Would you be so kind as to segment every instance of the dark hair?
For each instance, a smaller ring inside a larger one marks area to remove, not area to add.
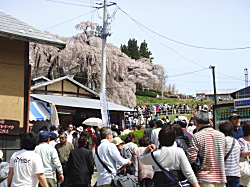
[[[151,120],[149,122],[149,127],[152,128],[154,127],[155,123],[155,121]]]
[[[151,145],[151,142],[149,138],[150,137],[144,136],[140,138],[138,142],[141,148],[142,147],[147,147],[150,143]]]
[[[50,126],[50,130],[53,131],[57,130],[56,129],[56,127],[57,126],[54,125]]]
[[[183,136],[184,134],[184,133],[181,126],[178,124],[174,124],[173,127],[174,131],[175,129],[176,135],[177,136]]]
[[[80,137],[84,137],[89,138],[90,136],[89,132],[83,131],[80,133]]]
[[[220,132],[224,133],[225,136],[233,136],[234,130],[234,128],[232,124],[228,122],[223,122],[225,123],[221,123],[219,126],[219,128]]]
[[[69,127],[71,124],[74,129],[74,127],[72,123],[69,124],[68,123],[66,127]]]
[[[48,142],[48,138],[40,139],[39,137],[39,143],[42,142]]]
[[[78,146],[81,147],[86,147],[88,143],[88,138],[84,136],[81,136],[78,140]]]
[[[65,131],[63,131],[59,133],[59,137],[60,135],[64,135],[64,137],[67,137],[67,135]]]
[[[29,132],[27,133],[22,136],[21,143],[21,149],[32,150],[34,150],[36,146],[38,143],[38,139],[35,133],[33,132]]]
[[[163,124],[162,120],[158,120],[154,123],[159,127],[162,127],[163,125]]]
[[[77,137],[78,135],[77,131],[76,133],[75,131],[72,135],[73,137]]]
[[[159,136],[159,140],[160,146],[172,146],[174,143],[176,136],[175,130],[174,130],[172,126],[166,126],[168,127],[164,127],[160,130],[159,134],[158,138]]]
[[[58,137],[52,136],[50,136],[50,140],[56,140],[57,138]]]
[[[244,135],[244,137],[250,135],[250,122],[244,122],[242,127]]]
[[[133,137],[135,140],[135,135],[131,133],[129,133],[126,137],[124,141],[126,143],[132,142]]]
[[[179,124],[182,128],[186,128],[187,126],[187,122],[181,121],[177,121],[177,125],[179,122]]]

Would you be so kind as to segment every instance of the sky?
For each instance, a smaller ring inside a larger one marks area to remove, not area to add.
[[[106,41],[118,47],[122,44],[127,44],[128,40],[133,38],[137,40],[138,46],[145,40],[154,58],[153,63],[162,65],[166,69],[168,77],[166,80],[166,85],[174,83],[178,93],[195,95],[197,90],[213,90],[212,70],[209,65],[215,66],[215,78],[217,93],[222,89],[240,89],[245,87],[245,74],[244,69],[248,69],[250,75],[250,0],[192,0],[186,1],[182,0],[113,0],[106,3],[116,2],[116,5],[108,6],[108,13],[110,17],[112,35]],[[90,0],[0,0],[0,10],[17,18],[38,29],[62,36],[72,36],[81,31],[75,29],[75,25],[81,22],[90,21],[102,25],[103,9],[97,9],[92,7],[98,7],[97,3],[101,3],[104,1]]]

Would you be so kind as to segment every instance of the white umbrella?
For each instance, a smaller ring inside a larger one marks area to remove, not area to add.
[[[89,118],[82,122],[82,124],[88,125],[91,126],[102,126],[102,119],[93,117],[92,117],[90,118]]]

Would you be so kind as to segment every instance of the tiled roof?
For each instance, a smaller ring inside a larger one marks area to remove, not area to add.
[[[60,48],[64,48],[66,45],[66,43],[43,32],[35,28],[16,18],[15,18],[8,14],[0,10],[0,36],[18,40],[32,42],[49,45],[54,46]]]

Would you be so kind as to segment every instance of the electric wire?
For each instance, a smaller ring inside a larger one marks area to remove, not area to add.
[[[170,77],[175,77],[185,75],[194,73],[199,72],[210,68],[206,68],[204,69],[198,70],[190,72],[180,74],[171,76],[167,76]]]
[[[70,5],[79,6],[87,7],[91,7],[92,6],[83,5],[71,3],[64,2],[52,0],[45,0],[48,1],[58,3]],[[93,7],[91,8],[95,8],[97,7]]]
[[[81,17],[89,14],[97,10],[93,10],[93,11],[87,13],[76,17],[71,19],[58,24],[44,29],[43,30],[51,29],[52,28],[63,24],[71,21],[77,19]]]
[[[227,50],[225,51],[234,50],[241,50],[250,49],[250,46],[243,47],[229,48],[224,48],[208,47],[198,46],[185,43],[181,42],[178,41],[167,37],[160,34],[154,31],[140,23],[133,18],[123,10],[119,7],[119,9],[123,12],[135,22],[139,24],[146,29],[155,34],[170,41],[186,46],[200,49],[215,50]]]

